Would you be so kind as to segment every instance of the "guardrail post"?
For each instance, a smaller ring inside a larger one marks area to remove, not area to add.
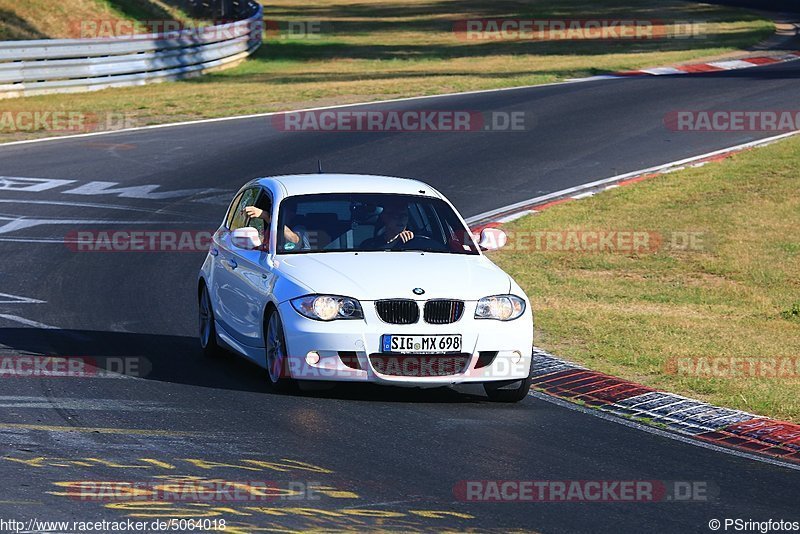
[[[220,0],[221,5],[220,10],[221,20],[232,20],[236,14],[234,4],[234,0]]]

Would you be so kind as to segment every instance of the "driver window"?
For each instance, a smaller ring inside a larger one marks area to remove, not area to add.
[[[262,236],[262,242],[267,243],[269,236],[269,222],[262,218],[250,218],[246,226],[256,228]],[[262,191],[253,205],[261,210],[266,214],[272,214],[272,203],[269,196],[266,192]]]
[[[259,192],[258,188],[253,188],[245,191],[242,195],[238,205],[235,209],[229,228],[229,230],[233,231],[246,225],[248,218],[244,212],[244,208],[253,204]]]

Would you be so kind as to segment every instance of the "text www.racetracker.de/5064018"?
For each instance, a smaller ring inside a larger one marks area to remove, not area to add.
[[[130,519],[114,521],[105,520],[91,521],[46,521],[35,518],[24,521],[13,519],[0,519],[0,532],[61,532],[65,531],[80,532],[142,532],[165,531],[177,531],[181,532],[192,531],[204,532],[217,530],[224,531],[226,527],[226,519],[190,519],[182,518],[160,519],[148,521],[135,521]]]

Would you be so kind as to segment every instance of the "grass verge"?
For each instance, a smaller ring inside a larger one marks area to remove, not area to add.
[[[132,28],[133,25],[120,23],[133,21],[178,20],[191,20],[185,12],[179,8],[176,0],[26,0],[0,0],[0,40],[15,40],[61,38],[77,38],[83,35],[82,29],[97,28],[97,36],[106,37],[112,35],[111,31],[115,28]]]
[[[250,60],[232,69],[181,82],[101,91],[88,94],[43,96],[1,102],[3,111],[64,110],[88,113],[126,113],[129,124],[142,125],[403,97],[538,84],[615,71],[670,64],[722,55],[757,43],[775,31],[773,23],[752,12],[677,0],[565,0],[555,3],[545,0],[410,0],[400,3],[395,0],[310,0],[277,0],[264,3],[268,29],[265,44]],[[687,34],[686,23],[695,24],[696,38],[596,40],[590,39],[464,40],[453,31],[455,21],[480,18],[646,20],[665,21],[669,33]],[[0,142],[54,134],[46,129],[22,131],[0,128]]]
[[[780,143],[743,153],[722,162],[652,178],[634,186],[611,190],[590,198],[555,206],[507,225],[512,246],[492,254],[492,259],[513,276],[531,297],[536,314],[537,345],[590,368],[664,390],[755,413],[800,422],[800,206],[797,171],[800,166],[800,138],[796,137]],[[642,232],[638,246],[614,240],[615,251],[591,251],[593,232],[618,232],[618,238],[632,231]]]

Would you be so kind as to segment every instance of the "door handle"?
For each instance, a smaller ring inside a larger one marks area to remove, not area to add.
[[[228,260],[228,263],[232,269],[236,269],[238,266],[238,264],[235,259],[232,259]]]
[[[211,248],[210,251],[211,256],[216,257],[218,256],[219,252],[220,251],[216,248]]]

